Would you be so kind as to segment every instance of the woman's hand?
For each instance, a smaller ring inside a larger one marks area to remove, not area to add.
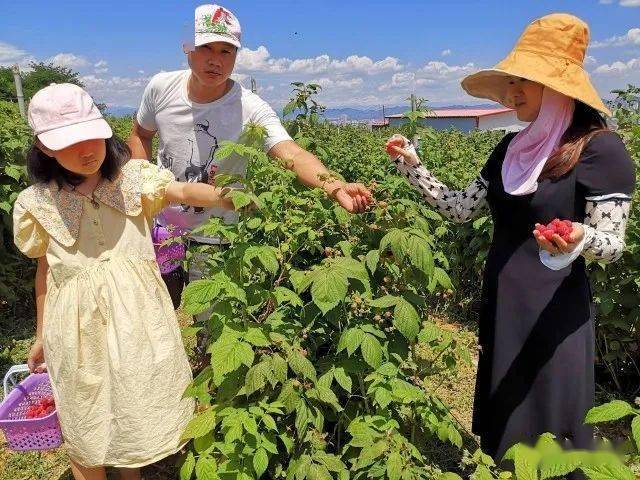
[[[27,361],[27,364],[31,373],[44,373],[47,369],[46,365],[44,361],[44,349],[42,340],[36,340],[30,350]]]
[[[390,157],[395,159],[398,156],[402,156],[404,163],[410,166],[416,166],[420,164],[420,160],[412,147],[411,149],[406,148],[410,145],[407,139],[403,136],[399,134],[395,134],[386,142],[386,150]]]
[[[581,223],[573,222],[573,228],[566,242],[561,236],[556,233],[550,240],[545,237],[536,229],[542,225],[539,224],[534,225],[536,228],[533,232],[534,237],[541,248],[553,254],[567,254],[573,252],[584,237],[584,229]]]

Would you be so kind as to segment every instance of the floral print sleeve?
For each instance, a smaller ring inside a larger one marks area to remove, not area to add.
[[[488,184],[486,180],[479,176],[464,190],[457,191],[451,190],[430,173],[420,162],[414,166],[406,164],[400,156],[394,161],[398,169],[421,193],[424,200],[439,211],[443,216],[457,223],[463,223],[474,218],[487,206],[486,197]],[[414,147],[410,145],[406,149],[415,153]]]

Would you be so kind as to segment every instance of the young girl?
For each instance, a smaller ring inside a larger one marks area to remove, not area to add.
[[[175,182],[171,173],[143,160],[131,159],[128,147],[114,135],[86,91],[72,84],[52,84],[35,94],[29,105],[29,122],[37,138],[28,156],[28,172],[34,184],[19,194],[14,207],[14,241],[26,256],[39,259],[36,276],[37,338],[27,361],[32,372],[49,371],[61,427],[76,480],[106,479],[104,466],[119,467],[122,479],[140,479],[139,468],[177,452],[183,445],[179,439],[194,411],[193,401],[181,398],[192,377],[171,299],[159,273],[150,234],[150,221],[160,209],[171,203],[232,208],[223,190],[207,185]]]

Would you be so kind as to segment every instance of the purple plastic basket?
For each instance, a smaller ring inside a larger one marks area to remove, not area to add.
[[[5,436],[10,449],[16,451],[49,450],[62,446],[63,440],[56,410],[41,418],[27,419],[27,410],[31,404],[39,402],[43,397],[53,396],[48,373],[31,374],[24,380],[18,384],[14,388],[4,399],[0,406],[0,428]]]
[[[171,231],[165,227],[156,224],[153,228],[152,233],[152,238],[157,261],[162,274],[166,274],[178,268],[186,255],[186,246],[180,242],[173,242],[163,245],[163,243],[172,238],[182,235],[183,231],[177,228]]]

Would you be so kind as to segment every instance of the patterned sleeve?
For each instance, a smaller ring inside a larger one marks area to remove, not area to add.
[[[582,240],[571,254],[555,255],[541,252],[540,257],[544,264],[553,269],[565,268],[580,255],[590,260],[605,262],[614,262],[622,256],[625,248],[625,231],[631,208],[631,201],[635,183],[635,167],[621,139],[613,131],[596,135],[587,146],[577,166],[577,186],[584,194],[585,202],[585,215],[583,223],[585,234]]]
[[[45,256],[48,248],[49,238],[48,234],[31,213],[24,207],[20,201],[16,201],[14,205],[13,217],[14,229],[14,242],[18,249],[25,255],[30,258],[37,258]]]
[[[584,229],[585,235],[583,254],[587,259],[608,262],[614,262],[620,258],[625,248],[624,236],[631,206],[631,197],[622,194],[615,198],[605,199],[587,199]]]
[[[457,223],[463,223],[476,217],[487,205],[486,198],[488,183],[480,174],[465,190],[456,191],[451,190],[430,173],[420,162],[414,166],[406,165],[399,156],[395,161],[398,169],[421,193],[424,200],[439,211],[443,216]],[[414,147],[410,145],[406,149],[415,153]]]

